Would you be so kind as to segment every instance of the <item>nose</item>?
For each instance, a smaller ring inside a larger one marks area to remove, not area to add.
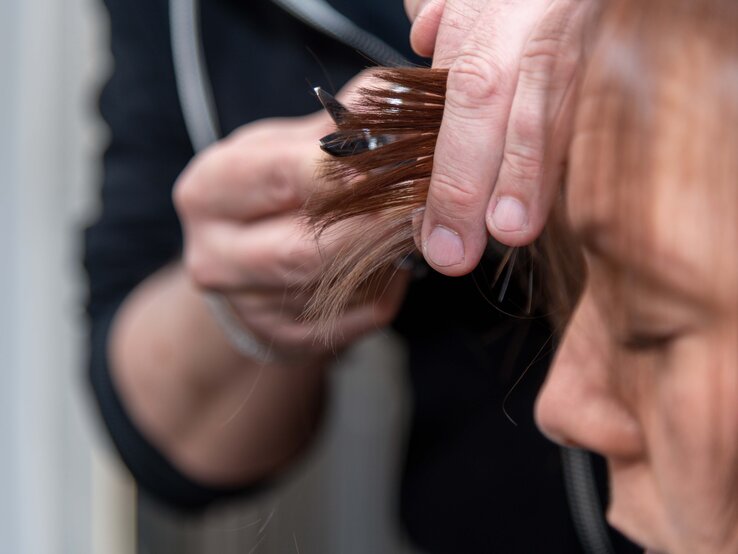
[[[581,448],[595,452],[607,458],[627,459],[639,456],[643,452],[641,432],[639,423],[613,386],[612,371],[619,371],[612,362],[612,350],[604,322],[595,305],[585,294],[568,326],[561,345],[536,403],[535,415],[538,426],[547,437],[561,445]]]

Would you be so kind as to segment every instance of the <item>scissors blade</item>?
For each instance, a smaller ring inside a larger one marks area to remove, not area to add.
[[[314,91],[318,99],[335,124],[339,126],[345,122],[346,116],[349,112],[348,109],[333,96],[320,87],[315,87]]]
[[[394,135],[373,135],[366,129],[359,130],[349,130],[337,131],[329,134],[320,139],[320,146],[323,151],[335,157],[347,157],[373,150],[397,141],[398,137]]]

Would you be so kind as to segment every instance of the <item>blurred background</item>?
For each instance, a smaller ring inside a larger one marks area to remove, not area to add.
[[[112,455],[93,447],[93,412],[86,391],[84,368],[83,284],[79,230],[95,214],[95,186],[99,176],[97,158],[105,142],[105,133],[95,116],[95,93],[109,68],[104,51],[105,18],[96,3],[77,0],[1,0],[0,5],[0,271],[0,485],[0,551],[4,553],[99,552],[130,552],[125,543],[132,544],[133,500],[131,489],[116,473]]]
[[[308,457],[279,487],[256,499],[214,508],[204,515],[186,517],[169,512],[137,494],[98,422],[86,380],[86,332],[82,305],[86,294],[81,267],[81,230],[96,216],[99,157],[106,145],[106,131],[97,118],[97,93],[111,67],[107,54],[107,21],[101,5],[91,0],[0,0],[0,492],[0,552],[17,554],[174,552],[179,553],[397,553],[411,552],[396,527],[395,498],[408,407],[401,345],[390,335],[373,336],[345,358],[333,374],[333,394],[326,427]]]

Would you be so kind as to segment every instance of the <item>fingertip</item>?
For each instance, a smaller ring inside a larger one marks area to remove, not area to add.
[[[417,16],[418,12],[422,9],[423,5],[428,1],[426,0],[405,0],[403,1],[405,11],[408,18],[411,23],[414,21]]]
[[[514,247],[521,247],[528,246],[536,240],[537,236],[535,236],[531,233],[525,232],[516,233],[510,232],[504,232],[496,230],[491,230],[490,233],[494,239],[505,246]]]
[[[541,232],[541,226],[535,219],[531,218],[531,211],[528,200],[510,195],[494,196],[490,203],[486,218],[487,230],[496,240],[505,245],[514,247],[525,246],[533,242]]]
[[[529,220],[528,209],[524,201],[513,196],[502,196],[496,198],[489,215],[489,219],[494,229],[503,232],[514,233],[525,231],[529,225]]]
[[[424,255],[429,262],[435,267],[445,268],[464,264],[465,258],[464,243],[459,233],[442,225],[436,225],[427,237],[422,243],[422,247]]]
[[[422,57],[432,57],[435,48],[435,44],[442,17],[445,0],[430,0],[419,12],[413,23],[410,34],[410,43],[411,47],[415,53]]]
[[[448,175],[435,164],[434,169],[434,179],[430,184],[426,206],[423,216],[420,246],[423,256],[433,269],[447,276],[460,276],[470,273],[480,261],[488,240],[488,235],[485,223],[485,207],[491,191],[481,185],[476,187],[475,182],[483,183],[489,181],[483,177],[479,180],[456,174]]]
[[[442,224],[436,224],[424,233],[424,237],[421,242],[421,251],[428,264],[436,271],[444,275],[452,277],[462,276],[471,272],[480,261],[483,251],[478,245],[479,241],[473,240],[469,237],[464,237],[458,232]]]
[[[428,34],[417,26],[413,25],[410,34],[410,45],[413,51],[419,56],[425,58],[432,58],[435,45],[435,37]]]

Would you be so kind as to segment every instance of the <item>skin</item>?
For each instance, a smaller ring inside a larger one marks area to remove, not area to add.
[[[665,83],[672,111],[657,120],[657,138],[649,142],[652,163],[648,175],[636,170],[613,186],[611,168],[595,161],[598,152],[612,151],[612,132],[602,128],[597,92],[585,91],[571,152],[571,172],[566,195],[571,226],[583,245],[588,271],[585,287],[536,406],[536,418],[541,429],[556,443],[593,450],[605,457],[609,466],[612,498],[607,517],[613,525],[650,551],[673,554],[726,554],[738,552],[738,300],[738,191],[735,185],[736,165],[730,152],[718,138],[735,115],[735,109],[720,112],[721,121],[715,121],[714,100],[695,85],[718,81],[686,72]]]
[[[433,172],[419,246],[430,265],[443,274],[457,276],[471,272],[481,259],[490,234],[504,244],[519,246],[531,243],[540,234],[554,200],[571,127],[574,84],[580,70],[584,34],[599,1],[595,0],[405,0],[406,11],[413,22],[411,43],[418,54],[433,57],[433,66],[449,68],[446,105],[435,154]]]
[[[176,182],[174,200],[184,231],[184,258],[148,278],[132,292],[117,315],[111,332],[109,351],[111,373],[130,416],[146,436],[183,472],[199,482],[214,485],[240,485],[274,474],[297,455],[312,438],[320,417],[326,366],[336,352],[363,335],[389,323],[400,306],[408,278],[398,271],[377,299],[363,295],[354,299],[335,327],[340,330],[330,344],[317,340],[312,327],[299,319],[308,297],[301,289],[341,247],[340,237],[319,246],[312,232],[299,221],[296,211],[320,182],[315,178],[320,153],[317,140],[333,128],[326,113],[297,118],[251,123],[197,156]],[[259,363],[234,351],[204,302],[204,292],[219,292],[230,304],[245,329],[290,363]]]
[[[142,431],[184,472],[209,484],[239,484],[275,471],[295,456],[312,435],[319,416],[325,364],[331,353],[390,321],[399,307],[408,277],[398,273],[379,299],[358,298],[336,326],[343,330],[328,349],[298,317],[307,299],[296,291],[340,249],[341,242],[319,245],[298,225],[294,212],[313,190],[318,138],[330,131],[328,119],[323,115],[251,124],[198,156],[176,184],[175,203],[185,231],[185,258],[143,282],[130,296],[116,318],[110,341],[111,370],[127,409]],[[435,53],[434,65],[450,67],[448,106],[438,143],[433,179],[419,243],[431,265],[446,275],[462,275],[476,266],[487,242],[487,227],[500,240],[512,245],[531,242],[539,232],[556,191],[553,183],[562,157],[557,153],[566,140],[547,145],[548,127],[567,120],[570,85],[577,69],[588,3],[569,0],[502,1],[462,0],[435,1],[423,12],[418,2],[407,1],[408,11],[416,20],[410,41],[421,54]],[[266,367],[237,354],[229,346],[202,301],[205,290],[224,294],[245,328],[277,353],[301,352],[301,367]],[[520,229],[497,225],[493,211],[503,197],[516,198],[529,213]],[[565,124],[557,136],[567,135]],[[431,237],[436,227],[442,236]]]

